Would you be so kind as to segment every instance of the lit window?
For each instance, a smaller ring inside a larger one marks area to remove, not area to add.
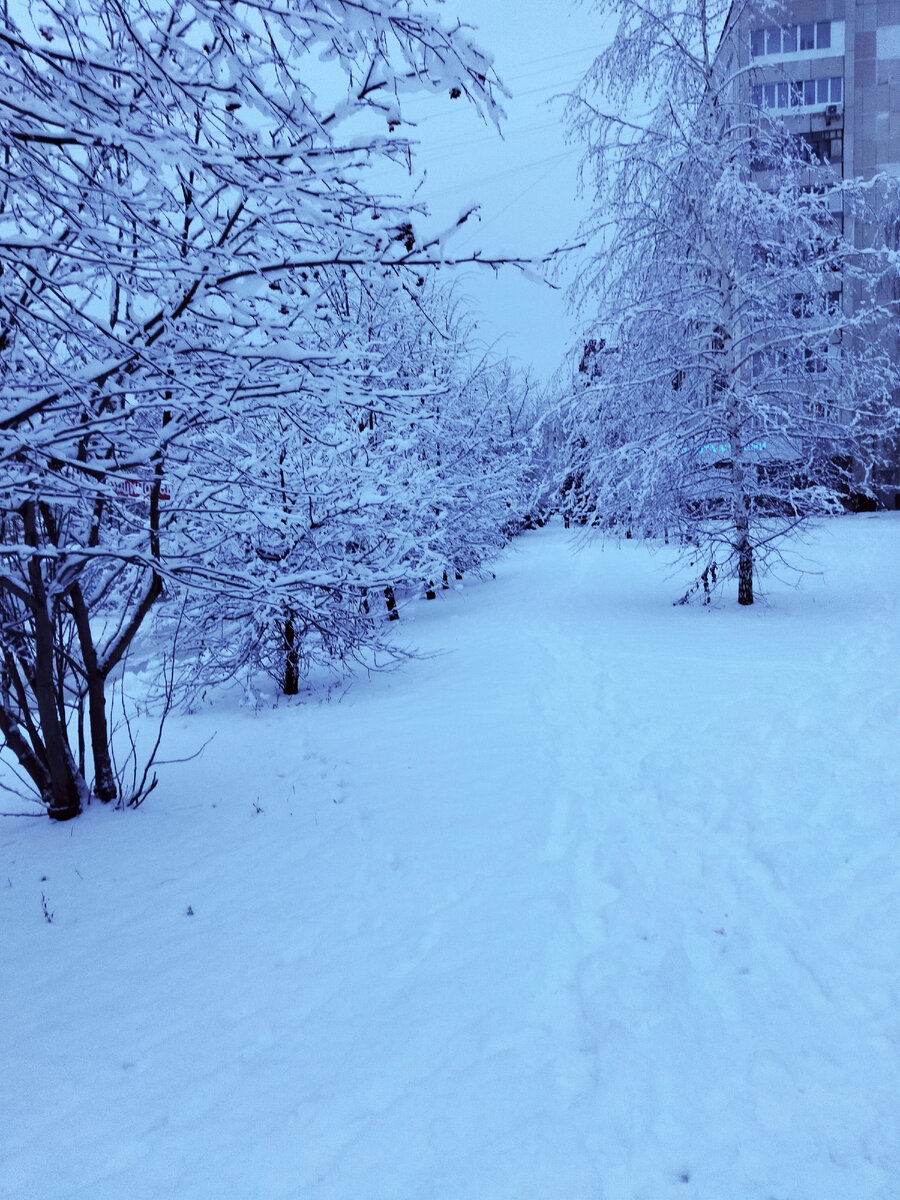
[[[800,25],[799,30],[799,46],[801,51],[810,50],[815,49],[815,26],[811,24],[807,25]]]
[[[816,47],[819,49],[826,49],[831,47],[831,25],[830,21],[816,23]]]

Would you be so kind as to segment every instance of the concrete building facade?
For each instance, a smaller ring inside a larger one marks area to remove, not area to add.
[[[867,179],[881,172],[900,176],[900,0],[793,0],[785,6],[784,25],[776,27],[753,21],[749,32],[751,61],[760,78],[755,97],[764,109],[776,110],[793,122],[807,124],[810,134],[821,134],[821,143],[835,143],[831,161],[841,165],[845,175]]]
[[[754,111],[783,119],[789,130],[806,141],[818,159],[828,162],[835,173],[846,179],[872,180],[877,175],[900,177],[900,0],[785,0],[776,25],[764,7],[734,5],[718,54],[750,70],[741,73],[744,102]],[[875,227],[853,223],[838,210],[833,215],[852,244],[861,247],[878,243],[900,248],[900,224],[895,213],[885,207]],[[900,508],[900,455],[896,446],[888,447],[892,462],[874,476],[880,505]],[[900,318],[900,292],[894,284],[890,293],[880,297]],[[846,311],[854,311],[854,296],[845,294],[841,299]],[[754,172],[765,187],[765,171]],[[894,336],[894,351],[900,355],[900,348]]]

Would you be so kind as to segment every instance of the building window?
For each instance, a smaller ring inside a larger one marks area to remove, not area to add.
[[[756,108],[771,109],[786,109],[790,107],[815,107],[841,103],[843,98],[843,80],[841,76],[828,78],[754,85],[751,90],[751,102]]]
[[[815,310],[813,298],[811,295],[804,293],[798,293],[793,296],[791,304],[791,315],[796,318],[807,319],[813,316]]]
[[[816,295],[805,293],[797,293],[792,297],[790,307],[793,318],[806,319],[824,316],[834,316],[840,312],[841,308],[842,294],[841,290],[832,290]]]
[[[785,54],[794,54],[798,51],[826,50],[832,48],[832,24],[829,20],[822,22],[781,27],[775,26],[752,30],[750,36],[752,57],[758,57]]]
[[[827,344],[817,348],[805,347],[804,354],[806,370],[811,373],[824,373],[827,369]]]
[[[812,155],[819,161],[833,164],[842,162],[842,130],[826,130],[810,131],[801,135],[802,141],[804,141]]]

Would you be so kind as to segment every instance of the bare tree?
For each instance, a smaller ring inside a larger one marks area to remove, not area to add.
[[[249,610],[267,593],[289,639],[291,580],[282,572],[265,574],[265,538],[246,559],[222,552],[223,526],[209,514],[236,509],[249,474],[273,511],[284,513],[285,496],[269,459],[226,456],[228,439],[267,410],[281,421],[295,396],[306,413],[383,403],[381,390],[368,386],[358,355],[310,333],[334,309],[328,290],[341,269],[404,283],[443,258],[417,236],[418,215],[408,202],[381,194],[369,181],[371,166],[396,167],[397,196],[411,157],[401,100],[413,88],[465,99],[496,121],[498,81],[462,27],[394,0],[279,2],[87,0],[78,5],[6,4],[0,22],[0,725],[5,747],[52,818],[75,817],[90,796],[127,803],[113,764],[105,693],[157,600],[184,584],[244,600]],[[322,602],[312,606],[324,637],[344,635],[332,622],[339,582],[327,573],[309,581]]]
[[[870,493],[872,469],[895,426],[897,312],[883,283],[893,268],[885,243],[853,244],[843,227],[882,226],[891,188],[846,181],[759,102],[750,55],[750,23],[777,9],[763,0],[624,1],[596,6],[621,15],[615,40],[596,62],[569,106],[573,131],[586,142],[585,177],[596,199],[588,230],[595,253],[580,282],[580,301],[594,313],[588,327],[595,344],[605,348],[582,373],[567,414],[573,499],[583,521],[614,526],[636,535],[674,531],[703,570],[703,584],[737,578],[739,604],[753,603],[755,577],[782,547],[784,537],[810,516],[841,511],[851,492]]]
[[[216,569],[233,583],[228,587],[196,587],[188,598],[187,651],[199,686],[238,672],[246,679],[262,669],[292,695],[312,665],[340,670],[347,663],[397,653],[385,643],[385,619],[397,619],[403,599],[436,596],[499,552],[526,504],[527,421],[517,392],[528,390],[506,361],[472,355],[473,326],[449,287],[420,275],[411,291],[340,270],[328,289],[332,308],[317,330],[308,331],[323,352],[339,353],[353,363],[357,390],[261,395],[191,445],[193,482],[211,481],[209,501],[198,499],[195,511],[184,518],[195,542],[215,546]]]

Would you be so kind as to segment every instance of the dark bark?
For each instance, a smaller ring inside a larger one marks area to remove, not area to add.
[[[44,763],[33,750],[10,713],[4,706],[0,703],[0,733],[21,767],[29,777],[42,798],[50,794],[51,788],[50,776]]]
[[[299,669],[299,656],[296,644],[296,630],[292,616],[288,615],[282,625],[282,633],[285,649],[285,660],[282,687],[283,695],[298,695],[300,674]]]
[[[94,771],[94,793],[101,802],[108,803],[118,798],[118,789],[111,757],[109,733],[105,701],[105,675],[100,669],[91,631],[88,611],[81,592],[80,586],[76,584],[71,590],[70,597],[78,635],[87,691],[89,729]]]
[[[745,539],[738,548],[739,559],[738,564],[738,604],[743,605],[750,605],[754,604],[753,583],[753,551],[749,541]]]
[[[59,720],[57,682],[54,676],[55,646],[53,617],[48,610],[48,599],[43,579],[40,560],[35,556],[28,561],[28,573],[31,589],[34,638],[34,663],[33,686],[45,753],[49,787],[41,796],[51,819],[62,821],[75,817],[82,811],[81,798],[72,758],[68,750],[65,727]],[[34,502],[28,502],[23,509],[26,543],[35,548],[38,544],[37,519]]]

